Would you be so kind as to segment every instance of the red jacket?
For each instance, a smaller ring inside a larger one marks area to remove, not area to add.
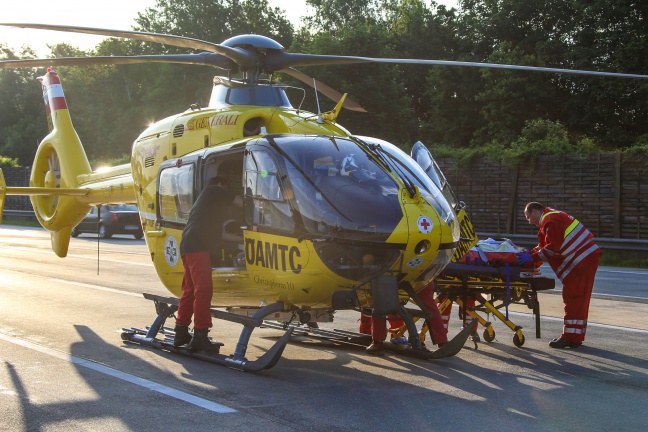
[[[567,213],[546,207],[540,220],[540,228],[538,234],[538,245],[531,252],[534,261],[547,261],[561,281],[587,257],[594,254],[601,254],[600,250],[593,240],[593,234],[582,224]]]

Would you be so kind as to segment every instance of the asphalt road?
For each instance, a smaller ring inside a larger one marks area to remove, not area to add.
[[[491,344],[467,345],[456,357],[428,362],[389,354],[382,359],[365,355],[362,349],[302,338],[290,342],[280,362],[272,369],[258,373],[245,373],[207,363],[122,342],[118,333],[122,327],[149,325],[155,317],[153,304],[141,297],[141,292],[168,294],[155,275],[144,242],[125,237],[102,242],[97,275],[97,242],[89,236],[72,240],[69,256],[61,260],[49,250],[49,236],[41,230],[0,225],[0,431],[108,430],[113,431],[174,430],[349,431],[416,430],[634,431],[646,429],[644,406],[648,393],[648,351],[646,318],[617,325],[589,321],[587,344],[576,350],[550,350],[546,342],[560,332],[561,320],[542,316],[543,339],[534,339],[530,330],[522,350],[511,343],[512,332],[496,321],[497,339]],[[596,291],[610,282],[614,295],[647,297],[640,287],[646,272],[604,268],[604,277],[597,277]],[[225,344],[224,353],[233,352],[241,326],[217,320],[211,335]],[[248,353],[252,358],[273,344],[281,332],[263,328],[254,332]],[[336,313],[335,328],[357,329],[356,313]],[[512,317],[518,325],[533,329],[532,316],[517,313]],[[623,302],[605,301],[612,312]],[[456,333],[459,323],[453,316],[450,333]],[[648,312],[648,304],[632,304]],[[637,292],[623,290],[636,284]]]
[[[648,302],[648,269],[641,269],[610,267],[602,266],[598,269],[593,290],[593,296],[597,298]],[[541,272],[546,276],[555,278],[555,274],[548,265],[544,264],[541,267]],[[556,279],[556,287],[555,291],[562,291],[562,285],[560,281]]]

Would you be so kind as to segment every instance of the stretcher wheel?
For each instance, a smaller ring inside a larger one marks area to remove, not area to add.
[[[491,335],[488,330],[489,329],[485,329],[483,333],[483,337],[486,342],[493,342],[495,339],[495,332],[493,329],[492,333],[492,337]]]
[[[523,334],[520,338],[517,333],[513,336],[513,342],[516,347],[521,347],[523,346],[525,342],[525,338]]]

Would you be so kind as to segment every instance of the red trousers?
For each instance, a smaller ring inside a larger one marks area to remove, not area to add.
[[[361,314],[360,325],[360,333],[365,334],[371,334],[374,341],[382,342],[385,341],[387,334],[386,319],[381,317],[372,316]],[[390,328],[399,328],[405,324],[403,320],[391,317],[387,319],[390,321]]]
[[[444,311],[443,311],[441,316],[445,333],[447,334],[448,330],[450,317],[453,306],[453,302],[450,302]],[[475,305],[475,301],[471,296],[467,296],[465,300],[465,306],[469,309],[474,309]],[[474,318],[470,314],[466,313],[465,316],[465,322],[467,326],[471,324]],[[459,307],[459,318],[464,321],[464,307]],[[445,302],[445,297],[441,299],[441,303]]]
[[[422,290],[418,292],[418,294],[422,301],[425,309],[433,315],[428,321],[428,326],[434,344],[442,344],[447,343],[447,328],[444,327],[444,323],[439,311],[438,306],[434,298],[434,283],[432,282]]]
[[[182,285],[182,295],[180,299],[177,315],[176,324],[189,326],[194,315],[194,329],[206,329],[212,327],[212,322],[210,310],[213,291],[212,270],[210,256],[209,252],[194,252],[187,253],[181,257],[184,268],[184,275]]]
[[[562,293],[564,305],[564,322],[563,331],[561,338],[573,343],[582,343],[585,337],[590,302],[594,281],[600,258],[600,253],[588,257],[569,273],[566,278],[562,281],[563,287]]]
[[[434,284],[432,283],[418,293],[425,309],[433,315],[428,322],[429,329],[434,344],[442,344],[447,343],[447,331],[444,327],[443,321],[439,312],[434,296]],[[383,342],[387,337],[386,320],[380,317],[361,315],[360,333],[371,334],[374,341]],[[390,324],[391,328],[397,328],[405,324],[402,320],[390,318]]]

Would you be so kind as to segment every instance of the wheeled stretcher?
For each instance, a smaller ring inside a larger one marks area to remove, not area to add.
[[[555,280],[517,266],[505,264],[497,267],[456,263],[451,263],[435,281],[435,290],[438,304],[441,315],[454,301],[463,311],[464,322],[467,314],[484,326],[483,339],[491,343],[495,338],[495,332],[491,322],[480,313],[491,314],[502,322],[514,332],[513,342],[518,348],[524,344],[525,339],[522,328],[510,320],[508,308],[512,304],[524,304],[533,311],[535,317],[536,337],[540,338],[540,305],[537,292],[555,288]],[[468,305],[470,299],[474,299],[475,306]]]

